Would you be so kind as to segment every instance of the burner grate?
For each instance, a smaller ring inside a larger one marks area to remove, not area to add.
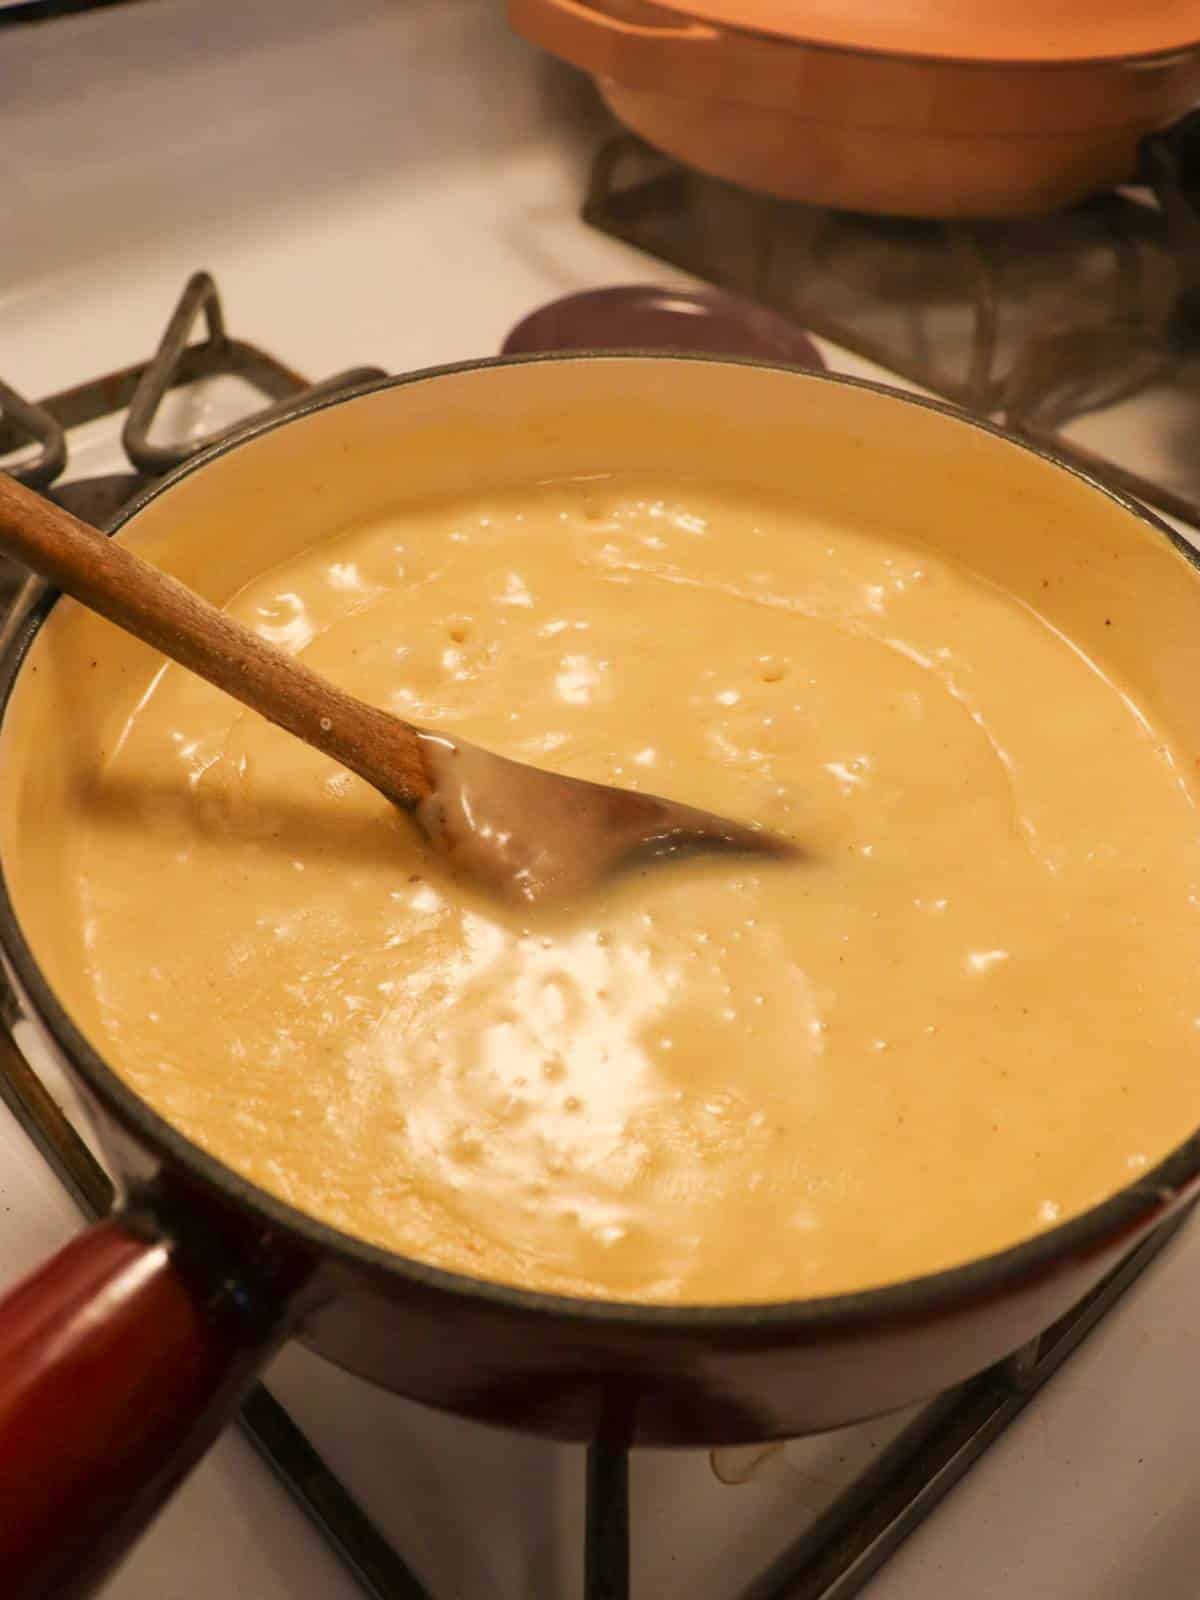
[[[1121,460],[1119,406],[1136,394],[1180,395],[1186,412],[1200,414],[1200,209],[1190,171],[1200,164],[1200,112],[1195,126],[1146,143],[1146,167],[1154,189],[1111,192],[1049,217],[1003,221],[928,221],[865,216],[817,208],[754,193],[688,169],[628,133],[611,138],[595,156],[582,215],[589,224],[712,284],[766,304],[818,336],[1065,457],[1089,472],[1185,521],[1200,525],[1200,470],[1193,452],[1181,452],[1153,479]]]
[[[339,393],[387,375],[380,367],[356,367],[314,384],[256,346],[228,335],[217,286],[209,273],[197,272],[187,283],[153,358],[32,403],[0,382],[0,461],[11,475],[86,517],[96,509],[103,514],[88,519],[105,522],[140,488],[242,428],[271,420],[307,401]],[[166,395],[171,392],[216,377],[238,379],[265,401],[236,423],[163,443],[153,437]],[[121,441],[135,473],[59,484],[69,460],[68,433],[120,413],[126,414]],[[203,317],[206,337],[200,342],[190,342],[191,331]],[[27,454],[6,462],[18,450]]]

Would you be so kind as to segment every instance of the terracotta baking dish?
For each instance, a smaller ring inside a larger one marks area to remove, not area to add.
[[[1168,125],[1200,101],[1200,3],[1196,0],[1061,0],[1053,9],[1024,0],[993,8],[961,0],[686,0],[509,0],[509,17],[520,34],[593,75],[604,98],[619,119],[655,146],[704,171],[777,196],[857,211],[936,217],[1002,216],[1049,211],[1135,176],[1139,138]]]

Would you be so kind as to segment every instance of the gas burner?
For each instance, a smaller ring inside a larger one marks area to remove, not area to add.
[[[811,339],[786,318],[751,301],[719,291],[687,292],[650,285],[612,287],[581,292],[546,304],[527,316],[510,332],[501,350],[506,354],[546,352],[560,350],[638,350],[748,357],[823,370],[825,362]]]
[[[1000,222],[884,218],[810,207],[752,193],[684,167],[628,134],[611,138],[594,160],[583,216],[593,226],[734,294],[751,299],[805,330],[1052,449],[1117,487],[1191,523],[1200,523],[1200,469],[1190,439],[1163,431],[1163,469],[1152,477],[1125,464],[1121,407],[1134,396],[1148,397],[1165,418],[1200,414],[1200,192],[1200,112],[1144,144],[1145,187],[1106,194],[1054,215]]]

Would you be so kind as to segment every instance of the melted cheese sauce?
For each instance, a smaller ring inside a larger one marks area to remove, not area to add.
[[[196,1142],[280,1196],[351,1233],[444,1266],[539,1288],[651,1301],[735,1302],[819,1295],[907,1278],[1011,1244],[1118,1189],[1200,1123],[1200,991],[1194,953],[1200,925],[1200,832],[1180,761],[1127,694],[1035,612],[939,558],[721,489],[609,481],[545,486],[483,505],[453,504],[351,532],[261,576],[229,609],[358,695],[506,754],[583,777],[644,788],[782,830],[805,846],[801,863],[698,860],[629,876],[553,920],[491,906],[445,877],[408,823],[364,784],[171,665],[157,673],[96,785],[79,802],[79,902],[110,1061]]]

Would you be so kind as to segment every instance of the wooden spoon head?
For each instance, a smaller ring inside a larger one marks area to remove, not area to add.
[[[780,836],[653,795],[555,774],[495,755],[463,741],[422,733],[420,747],[433,783],[433,794],[415,810],[418,822],[452,867],[506,900],[530,904],[564,903],[594,890],[612,875],[639,862],[694,853],[717,852],[764,856],[778,860],[799,859],[798,847]]]

